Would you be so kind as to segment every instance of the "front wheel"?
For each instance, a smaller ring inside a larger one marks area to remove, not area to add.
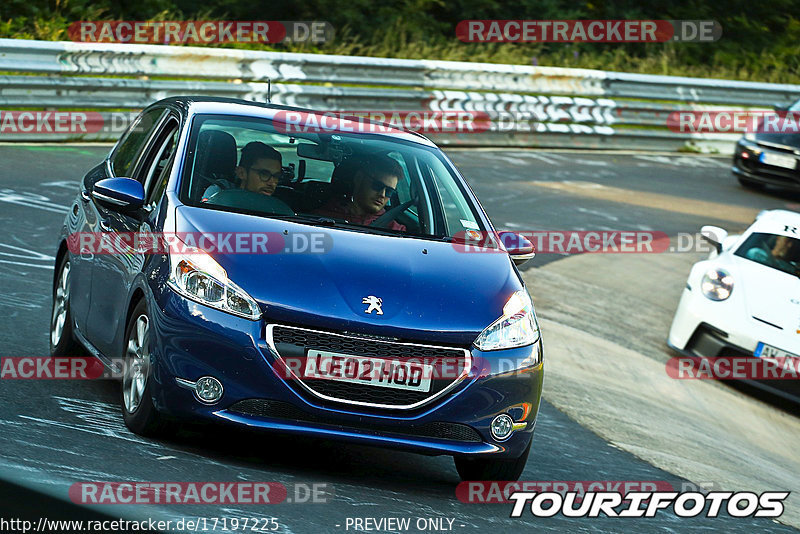
[[[126,330],[126,342],[124,358],[124,365],[121,389],[121,402],[124,421],[127,427],[134,433],[146,436],[154,436],[166,434],[166,423],[163,416],[158,412],[152,402],[150,372],[151,364],[150,341],[150,322],[144,299],[138,303],[133,312]]]
[[[69,356],[79,353],[80,349],[73,337],[72,322],[70,310],[70,279],[71,265],[68,254],[65,254],[57,265],[57,273],[53,290],[53,302],[50,326],[50,352],[53,357]]]
[[[511,459],[454,457],[455,466],[460,476],[463,481],[515,481],[519,479],[526,465],[532,443],[532,439],[525,451],[519,458]]]

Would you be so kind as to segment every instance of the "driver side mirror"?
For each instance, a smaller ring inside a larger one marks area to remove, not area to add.
[[[702,238],[711,244],[716,250],[718,254],[722,252],[722,243],[728,236],[728,232],[722,228],[708,225],[701,228],[701,234]]]
[[[139,209],[143,206],[145,198],[145,193],[142,184],[135,179],[122,177],[104,179],[95,183],[92,190],[92,194],[93,198],[109,209],[117,211],[134,211]]]
[[[502,231],[498,233],[500,239],[515,265],[519,267],[524,264],[535,256],[535,246],[525,237],[518,233],[510,231]]]

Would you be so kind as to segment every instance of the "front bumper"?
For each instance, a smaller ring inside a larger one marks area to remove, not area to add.
[[[759,341],[786,350],[792,350],[790,344],[777,328],[755,320],[743,313],[730,313],[730,308],[737,309],[731,301],[714,302],[687,288],[683,293],[671,327],[667,343],[670,348],[685,356],[696,358],[755,358],[754,353]],[[800,404],[800,380],[741,380],[740,381]],[[731,307],[723,312],[721,307]]]
[[[670,330],[668,339],[670,345],[681,350],[690,350],[698,343],[706,346],[699,355],[710,357],[728,355],[728,348],[724,353],[713,353],[723,346],[704,337],[698,337],[698,332],[710,331],[725,342],[725,346],[730,346],[735,356],[753,356],[759,341],[792,352],[798,352],[796,342],[789,333],[765,322],[757,320],[749,315],[746,307],[742,300],[742,292],[736,288],[730,298],[724,301],[713,301],[703,296],[697,286],[689,290],[688,283],[682,294]]]
[[[505,458],[518,457],[524,452],[532,438],[540,401],[543,376],[540,341],[530,346],[501,351],[483,352],[471,348],[473,365],[468,375],[445,395],[413,410],[376,409],[330,402],[306,396],[273,366],[275,355],[265,339],[265,322],[242,319],[189,301],[166,289],[150,302],[153,367],[151,387],[155,406],[161,411],[181,419],[216,421],[251,428],[407,450],[426,454],[487,455]],[[210,406],[197,401],[191,391],[177,384],[175,378],[194,381],[203,376],[213,376],[222,382],[225,391],[219,402]],[[526,422],[525,428],[514,432],[508,439],[498,442],[490,435],[490,423],[499,413],[509,413],[516,422]],[[539,362],[520,369],[513,364],[526,361]]]

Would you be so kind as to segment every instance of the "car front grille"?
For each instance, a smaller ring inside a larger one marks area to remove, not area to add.
[[[441,422],[433,422],[420,425],[413,425],[400,427],[393,425],[384,425],[369,423],[360,423],[346,422],[336,423],[310,414],[287,402],[265,399],[246,399],[235,403],[228,408],[229,411],[245,415],[284,420],[314,423],[321,426],[327,426],[338,429],[359,431],[371,433],[420,437],[463,442],[482,442],[481,437],[477,430],[465,424]]]
[[[301,380],[296,374],[289,372],[288,380],[296,389],[328,402],[351,404],[382,409],[414,409],[429,403],[450,391],[466,376],[471,366],[470,352],[464,348],[433,346],[402,342],[375,336],[363,336],[351,333],[342,334],[282,325],[267,325],[266,339],[275,354],[285,364],[287,358],[304,360],[309,349],[341,354],[396,360],[411,359],[433,365],[437,369],[449,370],[432,378],[430,391],[426,392],[392,388],[326,379],[311,379]]]

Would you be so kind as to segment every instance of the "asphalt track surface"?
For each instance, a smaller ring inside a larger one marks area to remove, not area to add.
[[[97,507],[112,516],[177,520],[181,518],[276,517],[280,532],[345,532],[346,518],[373,517],[428,518],[451,518],[454,532],[578,531],[583,532],[651,532],[750,531],[795,532],[793,528],[764,519],[705,518],[683,519],[664,511],[648,519],[570,519],[559,516],[542,520],[525,514],[519,519],[509,518],[511,504],[465,504],[454,495],[458,478],[451,459],[277,436],[196,428],[164,442],[137,437],[125,429],[117,403],[118,385],[112,381],[4,380],[0,382],[0,478],[12,478],[43,492],[66,499],[70,484],[81,481],[281,481],[291,492],[295,484],[326,483],[335,495],[328,504],[285,503],[267,506],[144,505],[136,507]],[[468,179],[498,228],[517,230],[655,230],[673,236],[680,232],[695,233],[702,224],[718,224],[733,230],[746,228],[749,213],[771,208],[799,208],[800,196],[743,190],[730,175],[727,158],[685,155],[626,155],[529,151],[450,151],[451,157]],[[46,356],[54,239],[83,173],[106,154],[108,146],[4,146],[0,146],[0,257],[0,356]],[[542,405],[532,453],[521,479],[535,481],[666,481],[679,489],[684,481],[612,446],[544,401]],[[541,254],[525,267],[530,270],[565,257],[558,254]]]

